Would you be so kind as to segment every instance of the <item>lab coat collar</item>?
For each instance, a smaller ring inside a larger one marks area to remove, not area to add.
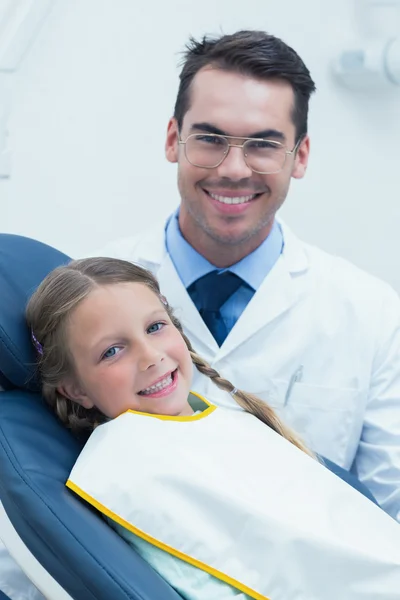
[[[138,263],[147,265],[152,270],[157,270],[158,266],[161,265],[167,254],[165,242],[165,221],[157,224],[143,234],[138,243]],[[281,227],[283,235],[284,245],[282,253],[288,272],[293,274],[308,270],[309,265],[309,260],[305,244],[297,237],[283,220],[277,219]]]

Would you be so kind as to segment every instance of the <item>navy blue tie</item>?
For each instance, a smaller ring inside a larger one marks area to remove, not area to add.
[[[223,320],[220,310],[226,301],[238,290],[241,285],[245,283],[240,277],[228,271],[221,273],[215,270],[202,277],[197,280],[188,288],[188,292],[191,297],[197,296],[200,305],[199,312],[205,323],[220,347],[229,332]]]

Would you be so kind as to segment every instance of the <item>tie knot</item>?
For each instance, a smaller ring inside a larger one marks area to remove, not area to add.
[[[196,280],[188,289],[189,294],[195,292],[199,299],[202,309],[209,311],[218,311],[233,293],[237,291],[240,286],[245,283],[240,277],[228,271],[221,273],[215,270]]]

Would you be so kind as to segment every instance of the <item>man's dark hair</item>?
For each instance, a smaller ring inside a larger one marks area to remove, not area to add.
[[[190,106],[190,88],[195,75],[204,67],[210,65],[224,70],[238,73],[261,80],[268,80],[279,79],[286,80],[291,86],[294,92],[294,105],[292,115],[292,119],[296,129],[296,141],[307,133],[308,110],[309,98],[316,88],[309,71],[297,53],[280,39],[261,31],[244,30],[217,38],[212,38],[205,36],[200,42],[191,37],[186,47],[182,71],[180,75],[180,83],[174,111],[174,116],[177,121],[179,129],[181,129],[184,116]]]

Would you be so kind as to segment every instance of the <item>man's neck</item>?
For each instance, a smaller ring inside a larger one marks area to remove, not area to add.
[[[187,222],[182,222],[179,218],[179,226],[182,234],[186,241],[202,256],[213,265],[218,268],[228,268],[237,263],[250,254],[260,246],[268,236],[273,226],[274,220],[265,227],[245,241],[237,244],[233,243],[229,244],[217,240],[198,227],[193,227]]]

